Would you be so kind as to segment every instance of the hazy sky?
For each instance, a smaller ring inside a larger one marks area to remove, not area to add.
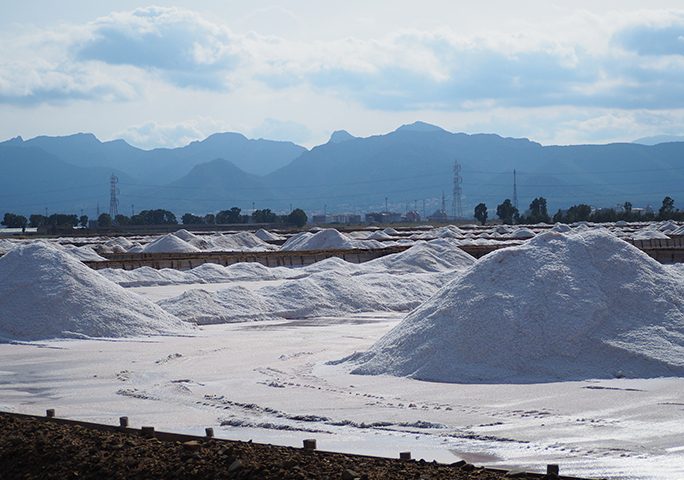
[[[630,140],[656,134],[684,134],[684,2],[678,1],[449,1],[202,1],[154,2],[70,0],[3,0],[0,22],[0,138],[92,132],[103,140],[121,137],[140,147],[179,145],[217,131],[239,131],[250,137],[289,139],[308,146],[324,142],[333,130],[343,129],[360,136],[383,133],[416,119],[434,123],[452,131],[492,132],[507,136],[524,136],[543,143],[599,143]]]

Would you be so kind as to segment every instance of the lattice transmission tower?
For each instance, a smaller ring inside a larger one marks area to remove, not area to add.
[[[513,204],[514,208],[518,209],[518,205],[517,184],[517,180],[516,171],[514,168],[513,173]]]
[[[453,171],[453,188],[452,211],[452,216],[454,219],[463,217],[462,200],[462,184],[461,167],[460,163],[456,160],[454,160]]]
[[[109,214],[113,221],[118,214],[118,207],[119,203],[118,196],[118,178],[112,173],[110,180],[110,199]]]

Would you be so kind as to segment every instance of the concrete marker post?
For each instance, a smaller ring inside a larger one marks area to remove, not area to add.
[[[209,427],[205,428],[205,434],[207,438],[213,438],[214,436],[214,431],[212,427]]]
[[[128,427],[129,423],[128,417],[126,416],[121,416],[119,419],[119,425],[120,429],[124,429]]]
[[[55,416],[55,409],[47,409],[46,412],[46,417],[49,418],[54,418]]]
[[[409,451],[405,451],[407,452],[400,452],[399,456],[400,460],[411,460],[411,452]]]
[[[547,475],[559,475],[559,465],[557,464],[547,464]]]
[[[153,426],[142,426],[141,429],[141,435],[145,438],[154,438],[155,436],[155,430]]]
[[[316,450],[316,440],[314,439],[306,439],[304,440],[303,441],[303,448],[306,450]]]

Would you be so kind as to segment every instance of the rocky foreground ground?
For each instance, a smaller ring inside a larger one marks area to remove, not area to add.
[[[219,440],[161,441],[155,438],[145,438],[135,432],[99,431],[87,427],[28,417],[19,417],[0,413],[0,479],[190,479],[315,479],[348,480],[358,479],[423,480],[441,479],[458,480],[464,479],[495,480],[514,477],[523,479],[558,478],[554,475],[509,474],[478,468],[463,462],[447,465],[418,461],[406,461],[321,452],[285,447]]]

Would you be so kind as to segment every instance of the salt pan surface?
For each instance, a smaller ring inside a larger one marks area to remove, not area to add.
[[[190,330],[189,326],[143,298],[111,282],[56,246],[41,241],[16,248],[0,258],[0,339],[29,341],[73,336],[86,337],[122,337],[161,334],[186,333]]]
[[[527,244],[498,251],[483,258],[461,276],[454,280],[381,339],[367,352],[353,356],[349,360],[358,364],[353,374],[389,374],[443,382],[540,382],[588,378],[684,376],[684,282],[670,269],[660,264],[629,244],[604,231],[586,232],[563,234],[552,232],[539,235]]]

